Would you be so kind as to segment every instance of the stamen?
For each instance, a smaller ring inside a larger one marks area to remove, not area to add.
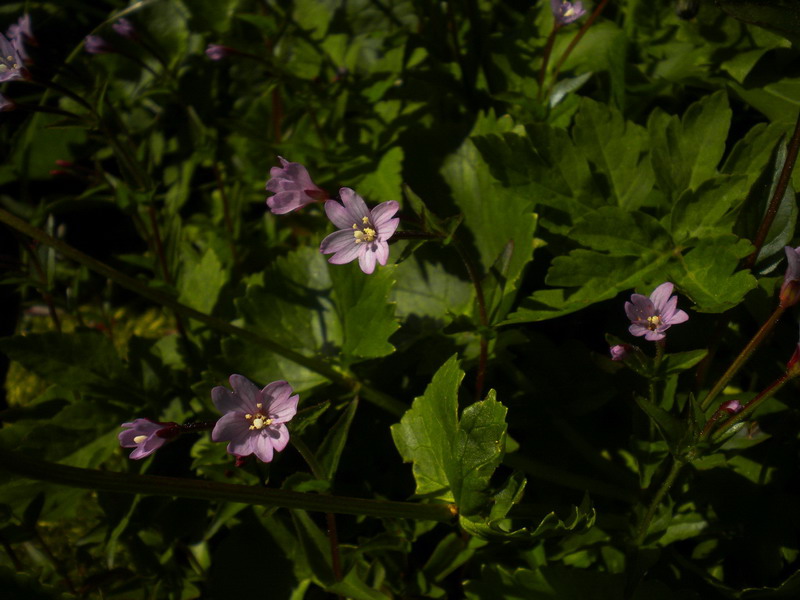
[[[365,216],[363,217],[362,218],[362,223],[366,225],[367,224],[369,224],[369,218]]]
[[[140,436],[135,436],[133,439],[134,443],[139,444],[143,443],[148,437],[147,435],[138,435]]]

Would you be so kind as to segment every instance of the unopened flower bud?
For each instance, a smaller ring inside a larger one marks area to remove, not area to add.
[[[787,269],[785,273],[784,280],[780,292],[779,299],[781,307],[786,308],[790,307],[797,303],[800,299],[800,247],[794,248],[786,245],[785,250],[787,261]]]
[[[610,347],[609,349],[612,361],[621,361],[625,359],[631,349],[631,346],[627,344],[618,344]]]
[[[736,414],[741,411],[743,407],[738,400],[729,400],[720,404],[719,411],[721,412],[723,411],[731,415]]]

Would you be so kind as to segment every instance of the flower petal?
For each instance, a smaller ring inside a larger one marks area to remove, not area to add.
[[[398,201],[386,201],[375,207],[371,212],[371,222],[378,228],[389,220],[400,209]]]
[[[384,241],[388,241],[392,236],[395,232],[400,222],[399,218],[393,218],[395,219],[390,219],[378,227],[378,237]]]
[[[250,424],[241,412],[228,412],[219,419],[215,425],[211,435],[212,440],[216,442],[223,441],[233,441],[240,442],[251,435]]]
[[[241,401],[237,395],[234,392],[223,386],[217,386],[212,389],[211,394],[212,400],[217,410],[224,414],[232,411],[245,410],[241,405]]]
[[[320,244],[320,252],[326,254],[345,251],[346,249],[353,248],[358,248],[355,239],[351,230],[340,230],[326,236]]]
[[[285,423],[291,420],[295,415],[297,411],[297,407],[299,400],[299,395],[295,394],[279,401],[277,399],[269,408],[269,414],[275,424]]]
[[[267,463],[272,461],[273,455],[273,443],[271,438],[263,432],[259,435],[253,437],[252,448],[252,453],[263,462]]]
[[[246,438],[241,438],[230,441],[226,449],[229,454],[240,456],[248,456],[254,452],[255,442],[259,436],[251,432]]]
[[[244,376],[238,374],[234,374],[229,377],[230,383],[235,393],[240,399],[238,410],[243,410],[243,412],[254,412],[260,397],[260,389],[252,382]]]
[[[275,427],[271,427],[267,429],[267,434],[271,439],[272,445],[275,451],[279,452],[284,450],[289,441],[290,437],[288,429],[286,426],[281,424]]]
[[[371,215],[363,199],[350,188],[344,187],[340,189],[340,196],[343,202],[344,206],[351,218],[350,223],[348,227],[352,226],[352,223],[362,223],[364,217],[369,219]]]
[[[650,299],[656,311],[660,314],[664,309],[669,298],[672,293],[674,286],[671,282],[665,282],[657,287],[650,295]]]
[[[375,243],[376,251],[375,252],[376,258],[378,263],[385,267],[389,254],[389,249],[388,244],[384,241],[380,240]]]
[[[348,230],[353,226],[354,222],[348,211],[340,203],[333,200],[329,200],[325,202],[325,210],[326,214],[333,224],[340,229],[344,230]]]
[[[359,256],[359,265],[362,271],[366,274],[370,274],[374,271],[376,260],[376,250],[368,246]],[[374,244],[370,244],[370,246],[374,246]]]

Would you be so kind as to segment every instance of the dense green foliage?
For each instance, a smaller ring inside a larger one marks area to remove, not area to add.
[[[787,246],[796,246],[798,168],[787,178],[798,142],[800,9],[790,1],[712,0],[673,3],[586,0],[586,14],[573,23],[556,26],[549,1],[313,0],[45,0],[0,6],[1,27],[29,13],[36,41],[27,40],[29,78],[0,84],[15,107],[0,114],[0,298],[4,303],[0,351],[9,358],[0,422],[0,592],[3,598],[460,598],[639,599],[792,598],[800,594],[800,477],[796,368],[786,366],[798,345],[795,311],[782,294]],[[369,205],[398,200],[401,223],[387,264],[366,275],[356,263],[330,265],[318,245],[334,229],[320,203],[281,216],[268,211],[264,186],[280,156],[306,166],[315,183],[334,197],[341,186],[354,189]],[[210,394],[236,372],[259,384],[286,379],[300,396],[299,412],[289,425],[293,442],[270,463],[236,460],[202,428],[220,418]],[[630,335],[623,302],[671,281],[689,321],[672,326],[659,343]],[[120,424],[137,418],[197,425],[144,460],[132,461],[117,440]],[[84,37],[101,35],[110,52],[86,53]],[[124,16],[136,29],[127,38],[112,27]],[[627,345],[627,358],[611,361],[608,346]],[[226,47],[219,61],[204,53],[209,43]],[[746,406],[738,415],[719,408],[724,400]],[[776,220],[761,227],[772,201]]]

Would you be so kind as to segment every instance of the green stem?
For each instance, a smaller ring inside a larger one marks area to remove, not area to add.
[[[52,247],[63,255],[84,265],[93,271],[138,294],[156,303],[179,312],[220,332],[259,344],[272,352],[325,377],[331,381],[357,391],[363,397],[377,406],[396,416],[402,415],[407,410],[407,406],[384,393],[360,383],[348,374],[343,373],[323,362],[300,354],[259,333],[238,327],[228,322],[196,310],[177,301],[174,297],[149,287],[143,282],[127,275],[83,253],[62,241],[55,238],[0,208],[0,221],[42,243]]]
[[[664,497],[671,488],[685,463],[680,461],[673,457],[673,463],[669,473],[653,498],[643,519],[638,528],[636,537],[633,544],[640,547],[647,534],[649,527],[654,516]]]
[[[557,20],[554,20],[553,27],[547,39],[543,52],[542,62],[538,76],[538,83],[537,98],[541,100],[544,89],[544,82],[547,68],[556,36],[557,33],[561,26]]]
[[[599,16],[609,0],[602,0],[574,37],[556,64],[550,85],[547,94],[548,96],[557,80],[558,75],[563,64],[590,27]]]
[[[766,336],[773,328],[785,310],[786,309],[779,305],[768,319],[754,336],[712,388],[701,404],[701,409],[705,411],[743,365],[750,357]]]
[[[100,491],[141,494],[246,503],[252,505],[301,509],[306,510],[382,518],[392,517],[445,522],[451,521],[455,513],[450,504],[421,504],[406,502],[375,500],[283,490],[159,476],[109,472],[75,467],[34,459],[25,454],[0,448],[0,468],[22,476],[51,483]]]
[[[767,210],[753,241],[755,249],[747,258],[744,266],[748,269],[753,267],[765,241],[776,215],[789,183],[800,148],[800,113],[788,147],[786,157],[776,186]]]
[[[726,421],[723,424],[714,436],[717,440],[720,438],[735,425],[749,415],[767,399],[771,397],[787,383],[797,375],[784,374],[775,381],[752,400],[744,406],[740,412],[732,416]],[[708,435],[711,428],[707,426],[701,435],[701,439]]]

